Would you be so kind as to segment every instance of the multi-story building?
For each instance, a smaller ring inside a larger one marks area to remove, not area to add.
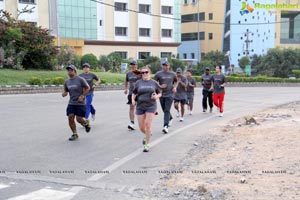
[[[238,62],[241,57],[247,56],[251,59],[254,54],[261,55],[267,53],[268,50],[275,47],[275,35],[276,15],[271,12],[267,9],[261,8],[258,7],[258,3],[251,1],[245,1],[227,0],[226,4],[225,19],[224,39],[223,44],[223,52],[227,53],[229,59],[229,63],[235,65],[233,66],[238,66]],[[259,4],[263,5],[266,4],[276,4],[276,0],[260,0]]]
[[[224,22],[224,18],[225,0],[184,0],[180,3],[182,3],[182,29],[181,38],[182,42],[179,48],[179,55],[181,59],[199,61],[204,54],[209,52],[218,50],[222,51]]]
[[[148,55],[162,57],[176,56],[178,47],[180,43],[181,22],[177,19],[181,16],[180,12],[181,6],[179,1],[167,0],[101,0],[97,1],[85,0],[57,0],[57,20],[54,24],[58,27],[58,32],[57,36],[59,45],[67,43],[77,47],[77,51],[81,54],[92,53],[97,56],[102,55],[107,55],[112,52],[119,52],[124,59],[134,58],[135,59],[145,59]]]
[[[286,8],[273,10],[269,11],[272,12],[277,16],[276,33],[275,46],[277,46],[287,48],[289,47],[294,48],[299,48],[300,46],[300,0],[277,0],[277,4],[289,4]]]
[[[36,24],[37,26],[41,26],[47,28],[51,27],[50,26],[49,11],[48,0],[0,0],[0,10],[5,10],[9,12],[15,18]],[[30,12],[20,14],[20,12],[24,9],[33,11],[29,13]]]

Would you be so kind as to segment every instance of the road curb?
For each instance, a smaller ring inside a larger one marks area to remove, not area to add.
[[[0,86],[0,95],[19,94],[27,94],[46,93],[58,93],[63,91],[63,85],[45,85],[41,86],[35,85],[7,85],[3,86]],[[287,83],[265,82],[229,82],[226,87],[300,87],[300,83]],[[94,91],[100,91],[119,90],[123,90],[124,88],[124,84],[122,83],[113,83],[109,84],[102,84],[96,87]],[[201,87],[201,83],[197,83],[198,87]]]

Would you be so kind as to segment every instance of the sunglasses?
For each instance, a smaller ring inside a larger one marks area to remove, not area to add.
[[[148,74],[150,72],[148,71],[142,71],[141,74]]]

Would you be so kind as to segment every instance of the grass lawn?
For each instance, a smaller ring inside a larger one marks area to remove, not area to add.
[[[46,79],[52,79],[56,77],[63,77],[67,79],[68,78],[67,73],[65,70],[60,71],[56,71],[34,70],[24,70],[22,71],[20,70],[0,69],[0,85],[21,85],[28,84],[29,79],[32,77],[37,77],[41,79],[42,81]],[[123,83],[125,79],[125,74],[118,74],[106,72],[92,72],[96,74],[103,80],[107,83]],[[78,74],[82,73],[82,70],[78,70]]]

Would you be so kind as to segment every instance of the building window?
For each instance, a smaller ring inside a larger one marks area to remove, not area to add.
[[[209,40],[212,40],[213,38],[213,33],[209,33]]]
[[[196,0],[192,0],[192,4],[195,4],[196,2]]]
[[[35,0],[19,0],[19,3],[30,4],[36,4]]]
[[[139,28],[139,36],[146,37],[150,37],[150,29],[148,28]]]
[[[209,13],[209,20],[213,20],[213,13]]]
[[[162,29],[162,37],[172,37],[172,29]]]
[[[120,55],[122,59],[127,59],[128,58],[127,55],[128,53],[125,51],[116,51],[114,52]]]
[[[205,32],[199,32],[199,40],[205,40]]]
[[[195,33],[185,33],[181,34],[181,40],[183,41],[187,41],[198,40],[197,32],[193,32]]]
[[[115,11],[121,11],[126,12],[127,10],[127,4],[126,3],[116,2],[115,3]]]
[[[195,59],[195,53],[191,53],[191,59]]]
[[[138,52],[138,59],[143,60],[150,56],[151,53],[149,52]]]
[[[300,17],[300,12],[298,11],[290,11],[287,13],[282,11],[281,14],[281,23],[282,21],[280,28],[280,43],[283,44],[300,44],[300,35],[299,31],[300,27],[300,21],[298,20]]]
[[[161,10],[162,8],[162,14],[171,15],[172,15],[172,7],[170,6],[162,6]]]
[[[159,57],[164,58],[168,58],[172,56],[172,52],[161,52],[161,56]]]
[[[102,20],[99,20],[99,26],[102,26]]]
[[[204,21],[205,19],[205,12],[201,12],[200,14],[199,12],[199,21]]]
[[[184,5],[188,5],[188,0],[184,0]]]
[[[115,35],[118,36],[127,36],[127,27],[115,27]]]
[[[139,4],[139,12],[142,13],[150,13],[150,5],[144,4]]]
[[[187,54],[185,53],[183,53],[183,59],[187,59]]]
[[[199,14],[199,21],[203,21],[205,20],[205,13],[203,12],[200,13],[199,12],[197,16],[197,13],[185,15],[182,15],[181,20],[182,23],[195,22],[197,22],[198,20],[198,16]]]

